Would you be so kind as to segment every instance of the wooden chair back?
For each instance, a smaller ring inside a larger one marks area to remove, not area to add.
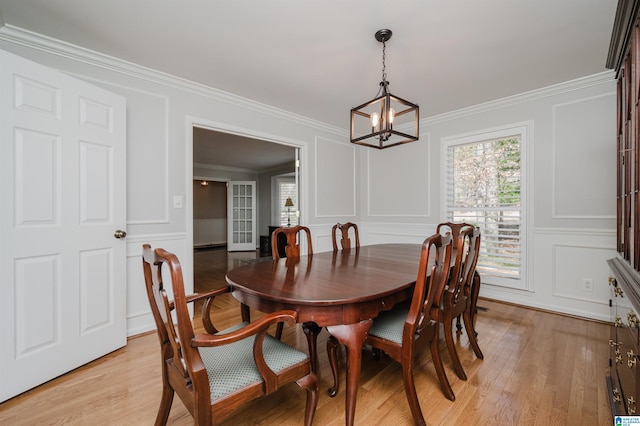
[[[448,285],[442,303],[439,320],[443,323],[445,339],[455,372],[460,379],[465,381],[467,377],[459,358],[453,336],[453,319],[457,317],[457,328],[461,331],[460,317],[463,317],[469,341],[477,357],[482,359],[483,355],[479,347],[473,327],[472,311],[475,307],[479,282],[479,277],[475,271],[479,255],[481,236],[479,228],[467,223],[452,223],[448,222],[438,225],[437,232],[450,231],[455,237],[456,259],[449,278]]]
[[[307,251],[307,255],[313,255],[313,250],[311,232],[309,228],[301,225],[290,227],[281,227],[274,230],[271,237],[272,243],[272,254],[274,261],[281,258],[277,245],[279,235],[284,235],[286,238],[285,252],[287,265],[289,265],[291,273],[295,271],[293,268],[301,256],[301,248],[299,242],[299,233],[306,233]],[[303,328],[308,338],[310,354],[315,367],[317,364],[316,339],[320,329],[315,323],[307,322],[303,324]],[[281,322],[276,328],[275,337],[280,340],[285,326]]]
[[[471,289],[473,280],[476,273],[476,268],[479,256],[481,240],[481,233],[479,228],[476,227],[471,231],[466,232],[464,237],[466,241],[465,245],[466,249],[466,256],[463,261],[460,270],[460,285],[462,288],[462,292],[465,297],[469,298],[471,294]]]
[[[454,266],[450,274],[447,289],[448,297],[454,303],[458,301],[464,294],[465,285],[470,288],[478,258],[480,246],[480,229],[468,223],[456,223],[446,222],[438,225],[436,232],[441,234],[446,232],[450,232],[452,237],[456,255]]]
[[[313,254],[312,240],[311,233],[309,228],[301,225],[290,227],[281,227],[274,230],[271,237],[273,258],[277,261],[280,257],[277,245],[278,236],[283,233],[286,237],[285,253],[287,258],[299,258],[301,255],[301,250],[299,242],[299,234],[303,231],[306,235],[307,241],[307,254],[309,255]]]
[[[293,311],[282,311],[269,314],[250,324],[243,323],[219,333],[211,319],[214,298],[229,291],[228,287],[191,295],[185,294],[181,265],[175,255],[160,248],[153,250],[147,243],[143,247],[143,266],[146,289],[161,346],[162,374],[163,391],[155,425],[166,425],[175,392],[193,416],[195,425],[216,425],[245,402],[273,392],[286,383],[294,381],[307,390],[307,401],[305,413],[305,425],[311,425],[317,403],[318,384],[307,355],[267,336],[268,326],[284,322],[294,323],[298,315]],[[187,304],[203,300],[202,322],[205,333],[196,334]],[[281,361],[285,358],[292,360],[282,370],[274,371],[265,361],[267,347],[264,343],[264,339],[271,339],[268,351]],[[163,265],[167,265],[170,282],[165,286],[162,270]],[[246,382],[234,383],[235,376],[244,378]],[[175,300],[170,300],[167,291],[170,287]],[[257,367],[258,375],[251,366],[252,362]],[[240,362],[233,363],[234,358]]]
[[[427,338],[432,332],[428,330],[437,329],[437,324],[440,306],[442,302],[445,289],[449,276],[452,252],[452,236],[436,234],[426,239],[423,244],[421,254],[415,288],[408,314],[403,331],[402,345],[412,345],[421,338],[421,334],[426,331]],[[431,263],[430,274],[428,268]],[[406,353],[413,353],[412,350]]]
[[[338,251],[337,236],[338,231],[340,231],[340,245],[343,251],[349,250],[352,246],[352,241],[349,236],[349,230],[353,228],[353,234],[354,242],[356,250],[358,250],[360,246],[359,235],[358,228],[356,224],[351,222],[348,222],[343,224],[339,223],[335,224],[332,228],[332,236],[333,252]]]

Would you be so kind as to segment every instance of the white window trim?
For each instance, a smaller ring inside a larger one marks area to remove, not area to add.
[[[521,185],[522,209],[521,226],[523,230],[521,237],[521,271],[520,280],[509,279],[490,276],[482,276],[483,285],[488,284],[516,290],[534,291],[532,269],[529,260],[533,253],[532,241],[533,231],[533,186],[533,157],[532,153],[533,127],[533,121],[525,121],[461,134],[448,136],[441,138],[441,176],[440,180],[443,184],[447,182],[447,153],[450,146],[474,143],[516,135],[520,135],[521,153]],[[443,188],[440,193],[440,212],[441,222],[447,220],[447,191]]]

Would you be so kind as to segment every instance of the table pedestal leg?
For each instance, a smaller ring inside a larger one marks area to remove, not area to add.
[[[347,426],[354,425],[355,408],[362,357],[362,348],[373,321],[370,319],[359,323],[342,325],[328,326],[327,329],[340,343],[346,346],[347,350],[346,394],[345,415],[345,422]]]

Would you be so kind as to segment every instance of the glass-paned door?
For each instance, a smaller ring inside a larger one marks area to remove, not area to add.
[[[256,239],[256,181],[230,181],[227,193],[228,194],[227,245],[228,251],[243,251],[256,250],[257,246]]]

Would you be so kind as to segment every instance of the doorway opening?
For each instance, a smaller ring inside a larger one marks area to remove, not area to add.
[[[303,194],[300,175],[300,166],[306,145],[296,141],[290,141],[255,136],[228,130],[216,124],[208,123],[204,120],[191,121],[191,144],[192,152],[188,154],[188,168],[191,173],[192,184],[186,195],[188,241],[201,252],[224,250],[227,254],[227,266],[219,269],[214,280],[223,282],[227,268],[232,268],[252,258],[269,255],[261,251],[261,237],[268,237],[270,227],[280,224],[280,217],[282,209],[278,204],[279,193],[274,190],[274,182],[285,176],[295,183],[295,209],[288,208],[292,218],[297,223],[301,216],[301,198]],[[219,185],[225,185],[228,192],[233,181],[256,181],[255,203],[256,215],[256,233],[253,246],[251,251],[228,252],[226,243],[221,236],[228,234],[229,223],[232,219],[233,212],[229,213],[229,201],[223,203]],[[195,199],[215,186],[216,190],[210,191],[212,198],[217,199],[219,205],[215,207],[205,207],[205,213],[201,209],[203,200]],[[196,260],[192,249],[186,252],[193,256],[189,264],[194,266],[194,278],[200,282],[199,276],[209,274],[198,269],[201,262]],[[200,250],[209,247],[213,250]],[[201,182],[209,182],[206,186]]]
[[[201,250],[227,248],[227,182],[222,180],[213,180],[206,177],[198,176],[194,176],[193,183],[193,225],[194,235],[193,244],[194,250]]]

